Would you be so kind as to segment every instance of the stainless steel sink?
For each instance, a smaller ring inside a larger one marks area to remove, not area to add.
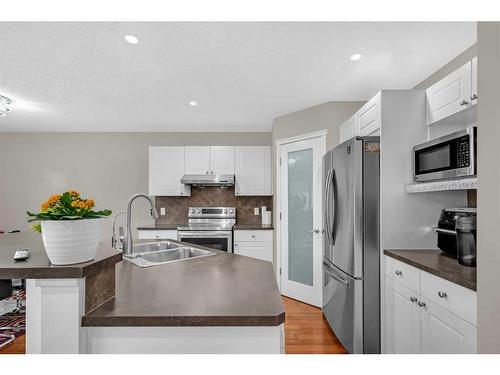
[[[214,255],[216,254],[215,252],[189,247],[183,246],[179,244],[170,242],[157,242],[153,243],[149,243],[133,245],[133,253],[131,257],[125,255],[124,259],[140,267],[149,267],[157,265],[181,261]]]

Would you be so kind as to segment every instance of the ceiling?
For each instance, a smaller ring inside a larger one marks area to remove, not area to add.
[[[0,93],[13,98],[12,111],[0,119],[0,131],[76,131],[94,132],[137,131],[271,131],[273,118],[328,101],[366,100],[381,88],[412,88],[446,63],[476,42],[476,24],[471,22],[345,23],[332,22],[320,23],[236,23],[161,22],[157,23],[132,22],[56,23],[4,23],[0,24]],[[136,35],[140,42],[136,45],[128,44],[123,37],[128,34]],[[364,57],[355,63],[349,59],[353,53],[361,53]],[[199,105],[193,108],[188,103],[194,100]]]

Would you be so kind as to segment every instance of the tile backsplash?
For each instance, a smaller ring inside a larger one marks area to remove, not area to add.
[[[182,224],[187,222],[188,207],[210,207],[223,206],[236,207],[237,215],[237,223],[242,224],[261,224],[261,215],[254,215],[254,207],[266,206],[268,210],[272,210],[273,204],[273,196],[235,196],[234,187],[223,189],[216,187],[209,187],[203,188],[191,187],[191,196],[187,197],[176,196],[176,197],[157,196],[155,199],[156,210],[160,213],[160,208],[164,207],[166,211],[166,215],[160,217],[156,220],[156,224]]]

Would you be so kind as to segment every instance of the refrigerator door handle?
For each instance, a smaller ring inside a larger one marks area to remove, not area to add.
[[[330,268],[327,264],[323,262],[323,268],[328,275],[337,281],[349,287],[350,284],[348,280],[343,279],[336,275],[332,273]]]
[[[327,174],[326,182],[325,186],[324,203],[323,207],[324,209],[323,213],[324,225],[325,230],[329,244],[332,244],[332,236],[330,228],[329,213],[329,198],[331,182],[331,176],[332,170],[330,169]]]
[[[331,245],[335,245],[336,235],[335,237],[336,216],[336,191],[335,187],[336,177],[335,169],[332,169],[331,180],[331,187],[330,191],[333,191],[332,196],[333,200],[332,205],[332,222],[330,223],[331,227],[331,232],[330,230],[331,236]]]

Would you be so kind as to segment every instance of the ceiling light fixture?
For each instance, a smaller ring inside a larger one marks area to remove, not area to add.
[[[350,60],[353,61],[357,61],[361,59],[362,58],[362,54],[357,53],[352,55],[351,54]]]
[[[133,44],[134,44],[134,45],[139,43],[139,42],[138,38],[132,35],[127,35],[125,36],[124,37],[124,38],[128,43]]]
[[[198,105],[198,102],[196,101],[191,101],[190,100],[189,105],[194,107]]]
[[[9,106],[12,102],[12,100],[11,99],[4,96],[0,95],[0,116],[5,116],[10,110]]]

